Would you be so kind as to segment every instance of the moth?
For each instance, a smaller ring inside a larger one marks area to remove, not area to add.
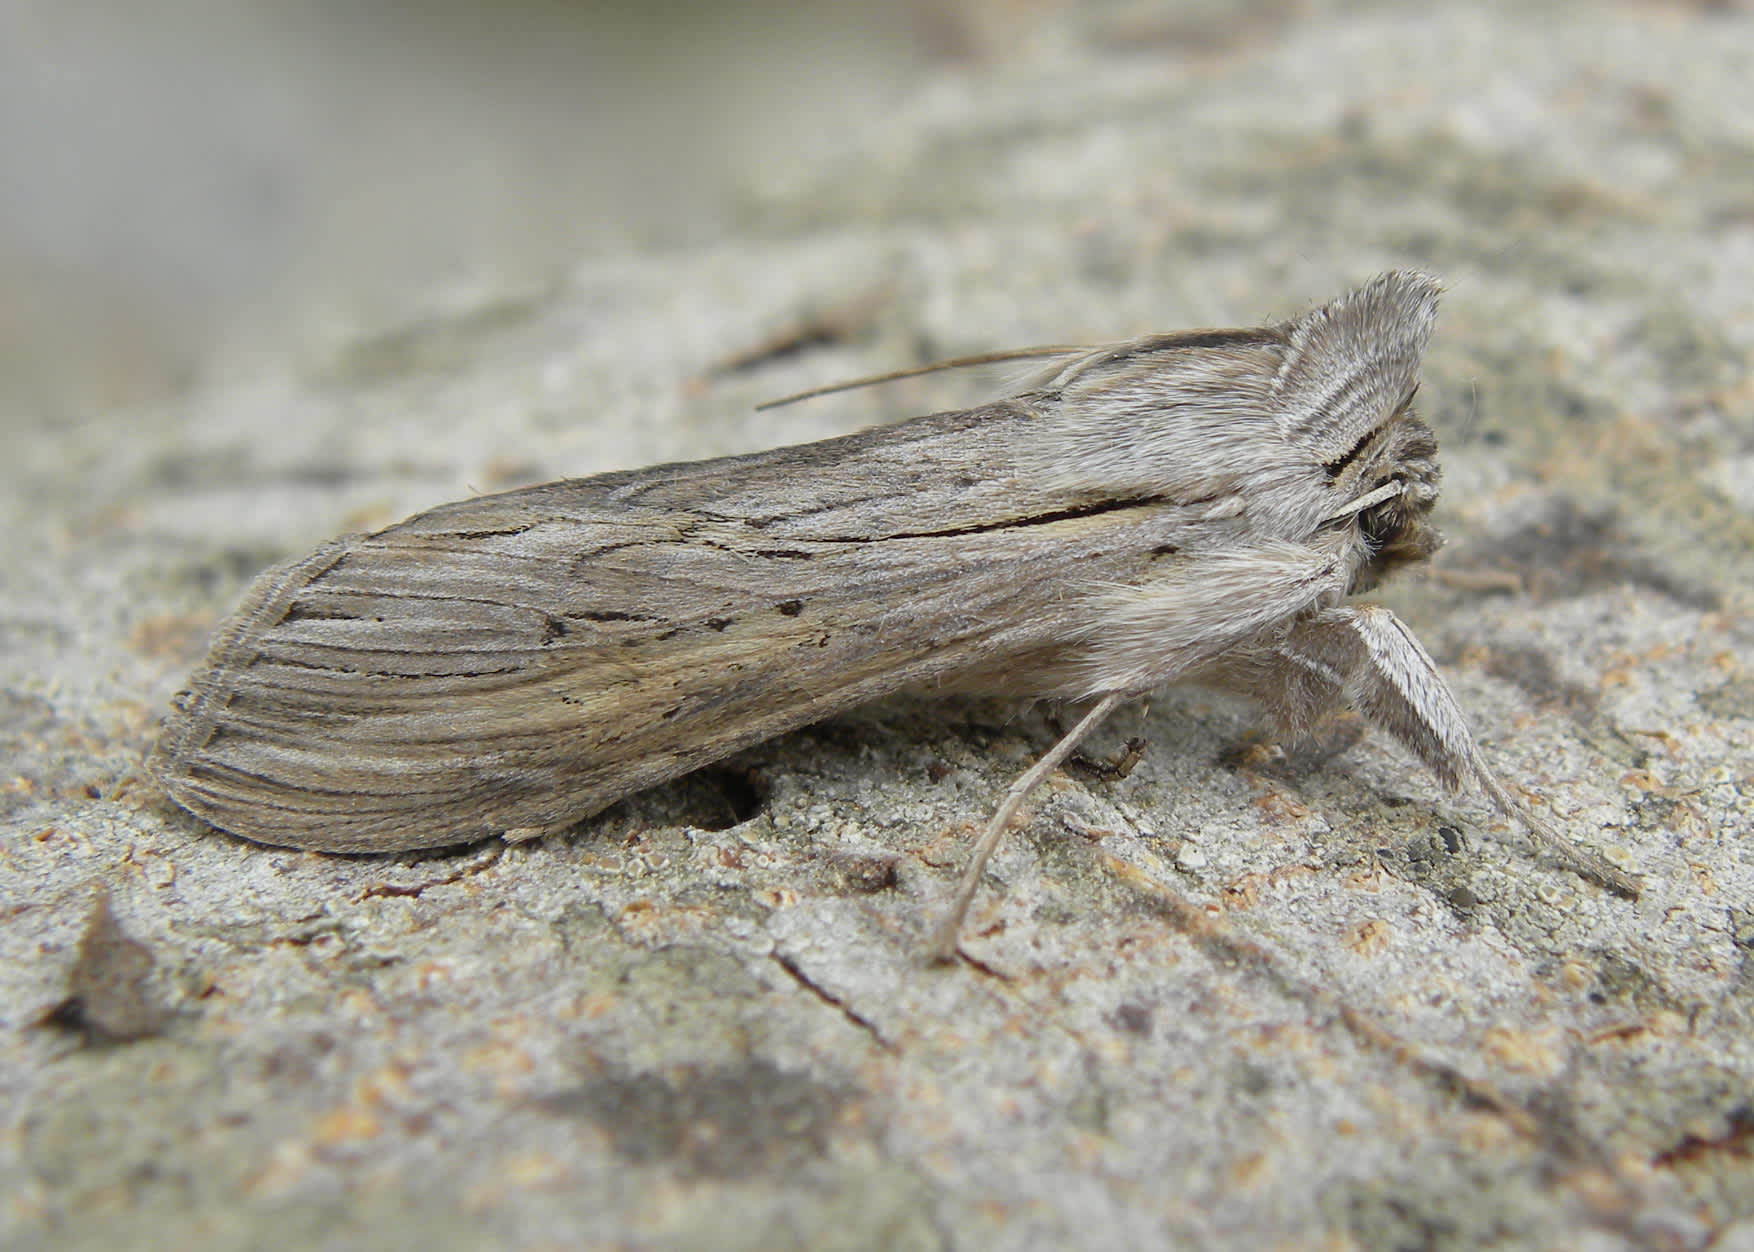
[[[1437,442],[1411,406],[1441,287],[1430,275],[1398,270],[1289,321],[1262,327],[1161,334],[1064,354],[1001,400],[801,446],[563,481],[446,504],[373,534],[343,536],[257,580],[175,702],[148,764],[172,799],[215,826],[259,842],[344,853],[440,847],[495,836],[517,841],[568,828],[622,798],[772,737],[905,688],[1089,703],[1083,718],[1011,787],[977,840],[936,944],[948,953],[994,846],[1028,796],[1114,708],[1169,682],[1193,681],[1253,696],[1281,731],[1294,734],[1347,702],[1413,753],[1451,790],[1473,783],[1581,876],[1631,895],[1635,880],[1547,827],[1491,771],[1433,660],[1392,612],[1348,598],[1436,550]]]

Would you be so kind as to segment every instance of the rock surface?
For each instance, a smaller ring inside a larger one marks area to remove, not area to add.
[[[748,192],[718,243],[585,264],[552,284],[360,336],[331,359],[193,393],[162,410],[22,425],[0,473],[7,548],[1,594],[0,1242],[8,1246],[835,1247],[1754,1247],[1754,182],[1754,17],[1725,5],[1262,7],[1238,24],[1106,6],[1035,55],[943,72],[807,177]],[[1445,444],[1444,549],[1428,579],[1383,589],[1448,672],[1491,758],[1565,829],[1644,879],[1634,904],[1560,872],[1475,797],[1448,798],[1390,745],[1337,728],[1281,753],[1247,745],[1248,710],[1183,690],[1117,722],[1098,750],[1142,735],[1144,758],[1123,782],[1059,778],[996,856],[956,967],[927,968],[921,950],[975,824],[1053,734],[1043,713],[978,702],[892,701],[757,748],[725,767],[630,800],[559,839],[438,856],[338,858],[262,848],[213,833],[169,804],[136,768],[165,704],[253,573],[326,539],[481,489],[798,441],[965,400],[957,380],[932,379],[746,416],[760,398],[965,351],[1277,318],[1393,265],[1427,267],[1449,284],[1420,402]],[[62,1029],[71,992],[103,986],[87,935],[103,896],[108,949],[128,954],[125,1039]]]

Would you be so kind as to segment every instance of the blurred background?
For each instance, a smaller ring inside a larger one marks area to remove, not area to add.
[[[0,405],[14,418],[162,398],[199,362],[264,349],[284,359],[288,345],[385,317],[438,284],[499,287],[552,273],[581,255],[694,240],[711,230],[738,189],[782,181],[893,105],[930,66],[1003,50],[1044,4],[998,0],[758,0],[730,5],[683,0],[627,4],[604,0],[411,0],[283,5],[222,0],[5,0],[0,5]]]
[[[286,361],[421,310],[550,281],[586,258],[711,242],[716,234],[773,228],[777,203],[827,221],[888,217],[891,207],[852,201],[909,161],[899,147],[941,124],[885,125],[949,77],[976,97],[1007,86],[1049,152],[1059,120],[1028,82],[1031,64],[1063,77],[1128,62],[1152,67],[1200,97],[1202,81],[1300,29],[1325,31],[1283,66],[1300,79],[1259,95],[1254,112],[1213,114],[1160,141],[1171,166],[1199,166],[1201,154],[1261,142],[1259,211],[1304,216],[1327,197],[1326,187],[1272,188],[1274,151],[1353,90],[1372,105],[1323,142],[1342,150],[1402,112],[1473,150],[1519,155],[1547,174],[1579,155],[1564,129],[1604,109],[1619,117],[1623,164],[1569,172],[1635,197],[1662,194],[1677,144],[1691,142],[1671,92],[1714,97],[1654,48],[1648,86],[1636,99],[1600,86],[1590,42],[1613,64],[1616,26],[1671,34],[1738,9],[1731,0],[1553,4],[1550,13],[1599,12],[1587,41],[1556,35],[1507,0],[1431,8],[1398,0],[656,0],[380,0],[278,4],[240,0],[0,0],[0,424],[163,400],[199,370]],[[1322,37],[1339,50],[1375,18],[1394,11],[1436,21],[1465,8],[1506,13],[1502,28],[1483,17],[1481,45],[1454,52],[1478,77],[1433,85],[1386,75],[1371,89],[1324,73]],[[1145,201],[1174,216],[1156,166],[1139,165],[1133,187],[1106,186],[1080,163],[1112,136],[1094,106],[1060,164],[1033,173],[1003,166],[1026,193]],[[1550,51],[1555,82],[1535,83],[1486,47],[1504,31],[1513,40],[1571,39]],[[1279,154],[1293,172],[1320,168],[1325,148]],[[823,173],[859,152],[868,178],[844,181]],[[1341,201],[1321,210],[1356,239],[1358,217]],[[1535,197],[1521,218],[1539,236],[1553,218]],[[1290,100],[1282,136],[1260,115]],[[1477,171],[1459,181],[1458,196],[1480,199]],[[949,162],[944,176],[979,180],[983,171]]]

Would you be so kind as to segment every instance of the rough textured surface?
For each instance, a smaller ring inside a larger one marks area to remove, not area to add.
[[[802,184],[752,193],[721,245],[584,266],[548,289],[358,339],[348,351],[151,412],[16,426],[3,473],[0,850],[0,1241],[10,1247],[207,1246],[1048,1247],[1754,1247],[1754,385],[1754,19],[1726,6],[1504,7],[1302,13],[1266,6],[1240,25],[1105,7],[1043,55],[941,76]],[[213,834],[171,807],[135,770],[156,721],[214,621],[261,565],[474,489],[794,441],[965,398],[940,379],[743,418],[753,400],[930,356],[1284,315],[1395,263],[1428,267],[1450,281],[1422,402],[1445,444],[1447,548],[1428,581],[1384,590],[1445,666],[1496,764],[1539,794],[1555,821],[1645,878],[1635,905],[1558,873],[1477,803],[1447,801],[1400,756],[1344,726],[1286,752],[1248,743],[1248,711],[1178,691],[1109,733],[1146,739],[1125,781],[1060,780],[997,857],[959,967],[925,969],[920,947],[977,820],[1052,734],[1042,714],[975,702],[892,702],[752,750],[726,768],[627,801],[563,839],[424,857],[348,859],[268,850]],[[87,998],[124,1029],[94,1032],[66,1003]],[[830,330],[773,352],[814,311]]]

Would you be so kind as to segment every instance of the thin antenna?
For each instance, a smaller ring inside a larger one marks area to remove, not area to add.
[[[1089,351],[1086,345],[1054,345],[978,354],[841,382],[824,385],[758,404],[755,411],[763,411],[825,395],[922,375],[944,370],[1026,359],[1063,356]]]

